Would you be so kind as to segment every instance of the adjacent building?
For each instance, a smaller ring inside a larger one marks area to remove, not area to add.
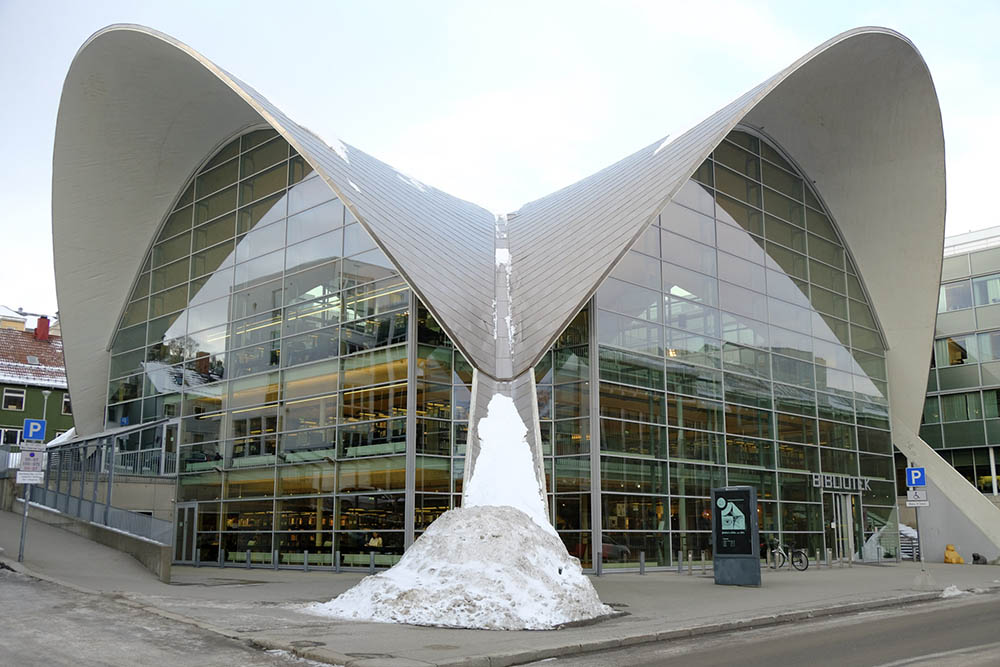
[[[61,337],[52,334],[49,317],[34,316],[5,308],[0,314],[0,444],[10,447],[20,445],[24,419],[41,419],[44,413],[48,422],[46,442],[73,427],[72,406],[67,387],[62,341]],[[34,327],[29,329],[29,317]],[[44,392],[49,392],[47,399]]]
[[[920,436],[982,493],[998,498],[997,462],[1000,457],[1000,384],[1000,228],[995,227],[946,238],[934,344]]]
[[[756,486],[762,531],[793,545],[876,559],[897,557],[893,445],[911,460],[951,470],[917,437],[941,259],[944,218],[944,151],[938,103],[926,65],[911,43],[891,30],[858,29],[833,38],[680,137],[655,142],[593,176],[501,216],[429,186],[338,140],[326,143],[188,46],[147,28],[113,25],[87,40],[70,69],[59,111],[54,160],[53,227],[58,288],[81,442],[115,439],[124,451],[156,452],[158,474],[176,474],[176,559],[265,564],[298,565],[308,550],[313,564],[367,565],[377,531],[379,563],[392,563],[436,516],[461,503],[463,481],[474,473],[479,448],[475,425],[495,392],[512,396],[528,429],[538,486],[566,547],[588,567],[635,567],[641,551],[652,566],[669,566],[681,552],[709,549],[711,487],[741,484]],[[971,540],[1000,545],[980,507],[967,511],[966,496],[983,499],[953,472],[943,481],[945,501],[969,518]]]

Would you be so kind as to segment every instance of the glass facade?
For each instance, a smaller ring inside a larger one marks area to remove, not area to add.
[[[348,210],[290,147],[271,130],[257,130],[227,142],[198,170],[163,223],[137,278],[114,340],[109,375],[107,426],[164,421],[177,424],[177,511],[194,512],[200,560],[271,565],[301,565],[308,550],[312,566],[332,565],[337,551],[343,566],[367,566],[373,550],[378,565],[389,565],[436,516],[460,503],[473,369]],[[872,491],[854,494],[858,544],[877,532],[888,556],[895,557],[895,501],[883,341],[860,279],[838,232],[811,185],[776,147],[756,135],[736,130],[710,156],[534,368],[551,520],[570,550],[589,569],[598,555],[607,567],[636,567],[642,551],[651,567],[672,565],[677,551],[709,549],[711,487],[749,483],[757,488],[762,532],[812,550],[831,546],[829,494],[813,485],[813,473],[868,477]]]
[[[985,494],[998,495],[997,459],[1000,453],[1000,418],[1000,258],[990,238],[981,250],[945,256],[943,267],[944,281],[940,288],[938,315],[920,435],[975,486]],[[896,468],[905,467],[905,460],[899,455]],[[900,481],[900,495],[906,490]]]
[[[710,550],[710,490],[713,486],[750,484],[757,488],[761,533],[810,550],[832,546],[830,494],[813,485],[812,473],[868,477],[872,490],[853,498],[856,544],[888,525],[879,539],[888,556],[896,557],[893,468],[883,341],[860,279],[831,218],[807,180],[768,140],[736,130],[719,146],[600,288],[595,298],[599,393],[602,551],[610,566],[635,566],[640,549],[661,566],[679,552]]]
[[[378,564],[394,562],[404,547],[407,432],[411,393],[416,393],[418,410],[440,410],[409,371],[412,294],[395,269],[333,193],[275,131],[260,129],[228,142],[198,171],[165,220],[139,274],[113,344],[109,378],[107,426],[168,419],[179,423],[177,503],[197,503],[197,539],[201,560],[243,561],[248,550],[254,563],[270,563],[275,550],[280,564],[300,563],[306,550],[316,565],[331,564],[331,554],[339,549],[344,565],[368,563],[368,546],[378,532]]]

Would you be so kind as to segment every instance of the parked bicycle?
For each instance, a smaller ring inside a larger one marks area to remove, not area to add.
[[[809,561],[807,553],[804,549],[795,549],[774,541],[771,548],[771,552],[774,558],[774,563],[769,565],[773,569],[779,569],[789,562],[796,570],[805,571],[809,565]]]

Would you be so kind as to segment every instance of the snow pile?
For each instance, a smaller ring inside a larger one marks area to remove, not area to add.
[[[479,421],[478,430],[480,449],[473,473],[464,490],[463,503],[465,507],[494,506],[508,506],[516,508],[528,515],[539,527],[555,536],[556,532],[547,517],[545,502],[540,490],[530,447],[525,438],[528,429],[521,420],[513,400],[497,393],[491,399],[487,409],[487,416]]]
[[[306,608],[312,613],[348,619],[453,627],[502,630],[549,629],[565,623],[607,615],[614,611],[601,603],[589,580],[582,574],[579,561],[569,555],[560,539],[534,523],[525,513],[511,507],[456,508],[440,516],[389,571],[364,578],[358,585],[331,601]]]
[[[538,487],[529,446],[525,440],[526,429],[510,398],[496,394],[490,401],[487,417],[479,421],[481,449],[472,478],[466,485],[465,506],[444,513],[419,537],[396,565],[388,571],[364,578],[359,584],[329,602],[308,606],[306,610],[320,615],[360,620],[496,630],[550,629],[565,623],[595,618],[613,613],[611,608],[601,603],[590,581],[582,573],[579,561],[570,555],[546,517],[544,502]]]
[[[902,523],[899,523],[899,531],[900,535],[910,538],[915,539],[919,536],[917,532],[914,528]]]
[[[955,585],[950,585],[944,589],[941,595],[942,598],[948,598],[960,596],[967,594]]]

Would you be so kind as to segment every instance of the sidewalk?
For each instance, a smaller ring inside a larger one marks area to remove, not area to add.
[[[807,572],[765,571],[761,589],[715,586],[710,576],[669,573],[612,574],[592,579],[602,599],[628,615],[590,625],[553,631],[494,632],[338,621],[302,613],[303,603],[328,600],[356,583],[364,575],[343,573],[175,567],[171,585],[160,583],[131,557],[33,520],[29,527],[24,570],[81,590],[117,597],[120,601],[268,648],[280,648],[314,660],[357,667],[428,665],[510,665],[550,657],[663,639],[675,638],[884,606],[890,606],[937,598],[946,585],[979,592],[1000,592],[1000,567],[927,564],[938,590],[919,590],[913,586],[920,567],[912,564],[825,569],[811,565]],[[7,564],[16,560],[21,516],[0,511],[0,542]]]

